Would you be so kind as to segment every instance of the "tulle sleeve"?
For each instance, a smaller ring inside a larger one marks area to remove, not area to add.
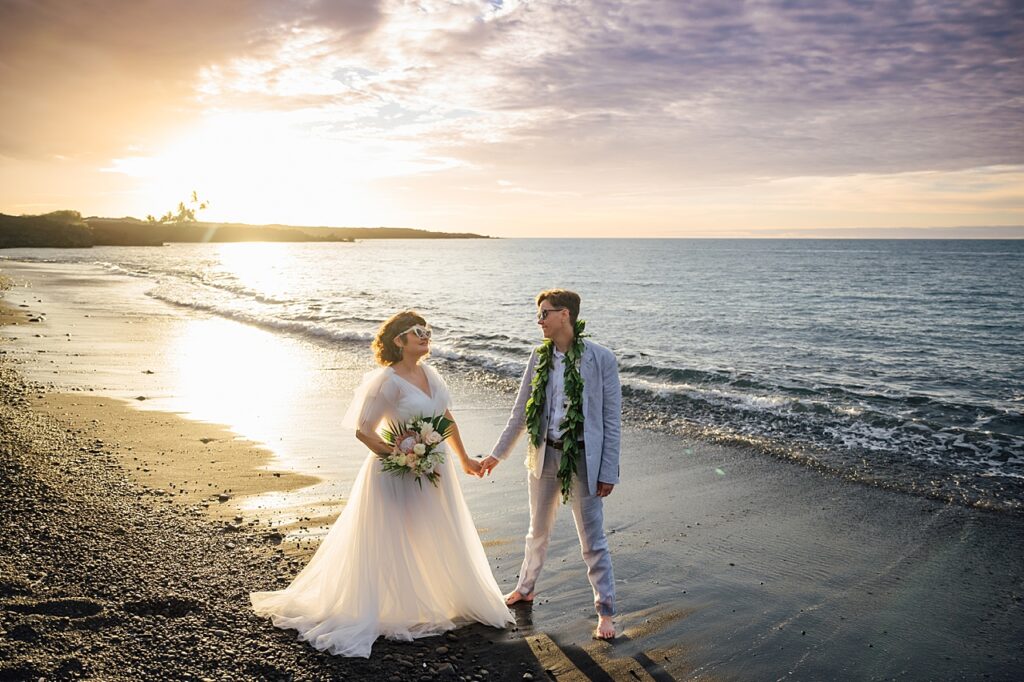
[[[343,428],[355,431],[374,432],[385,415],[395,412],[398,398],[398,389],[393,380],[391,368],[385,367],[370,372],[364,375],[362,382],[356,390],[352,401],[342,420]]]
[[[451,395],[448,387],[445,381],[439,372],[429,365],[423,363],[424,370],[430,373],[431,377],[431,382],[436,390],[435,401],[443,406],[442,410],[447,410],[451,409],[452,403]]]

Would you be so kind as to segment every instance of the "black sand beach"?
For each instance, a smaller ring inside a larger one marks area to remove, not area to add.
[[[682,439],[674,434],[627,428],[623,442],[622,481],[605,508],[618,585],[620,638],[611,644],[591,641],[590,595],[569,513],[560,515],[536,606],[518,612],[519,628],[503,632],[478,627],[411,644],[379,642],[369,662],[323,656],[250,614],[246,593],[288,581],[311,548],[283,538],[266,515],[224,516],[223,511],[246,487],[300,485],[304,479],[251,474],[267,460],[248,443],[221,450],[215,459],[236,462],[189,477],[182,472],[159,479],[191,453],[225,436],[211,427],[158,412],[143,412],[106,397],[86,399],[60,385],[60,373],[76,361],[70,354],[42,353],[25,324],[54,339],[66,333],[62,320],[46,316],[48,300],[61,294],[36,278],[31,313],[42,322],[26,322],[0,346],[2,506],[0,679],[169,679],[427,679],[446,674],[467,679],[560,679],[755,680],[937,680],[1018,679],[1024,657],[1024,518],[1017,514],[977,510],[854,483],[749,451]],[[471,505],[500,585],[514,584],[527,511],[521,464],[515,457],[502,465]],[[507,395],[453,381],[457,402],[497,404],[466,421],[475,440],[499,432]],[[39,364],[53,360],[54,387],[38,386]],[[29,299],[21,289],[7,297],[15,309]],[[181,427],[172,433],[165,427],[171,418]]]

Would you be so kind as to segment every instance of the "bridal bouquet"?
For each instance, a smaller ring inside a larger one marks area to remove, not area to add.
[[[392,447],[391,454],[382,457],[384,471],[397,475],[412,474],[418,485],[422,488],[421,476],[427,478],[436,488],[440,473],[436,470],[444,461],[445,452],[439,446],[449,435],[453,422],[444,415],[428,417],[417,417],[402,423],[389,422],[386,428],[382,430],[381,437]]]

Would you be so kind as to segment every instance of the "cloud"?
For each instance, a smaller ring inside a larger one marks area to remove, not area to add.
[[[385,4],[373,38],[353,50],[335,51],[322,62],[300,66],[292,82],[313,82],[325,67],[366,69],[359,83],[346,89],[363,97],[360,108],[325,103],[319,115],[338,135],[386,130],[389,136],[432,140],[437,154],[457,157],[478,168],[544,168],[556,163],[587,169],[626,170],[636,182],[690,183],[700,179],[748,178],[951,170],[1019,163],[1024,152],[1020,123],[1024,115],[1024,18],[1009,2],[889,3],[883,6],[831,0],[806,7],[758,0],[744,3],[592,0],[588,2],[393,2]],[[384,113],[397,107],[411,115],[383,124]],[[447,116],[460,110],[472,116]]]
[[[326,0],[310,1],[138,3],[125,0],[80,4],[49,2],[3,4],[0,14],[5,122],[0,148],[8,152],[43,147],[65,154],[77,138],[90,138],[98,149],[128,131],[143,131],[200,107],[196,94],[206,106],[319,110],[325,122],[360,127],[377,115],[370,103],[432,113],[458,109],[476,111],[478,125],[490,121],[509,146],[467,152],[530,163],[515,147],[535,155],[541,145],[562,162],[628,164],[651,174],[687,177],[696,173],[762,175],[953,169],[1020,162],[1024,147],[1020,126],[1024,109],[1024,16],[1009,2],[858,3],[830,0],[804,7],[758,0],[743,3],[597,0],[567,3]],[[334,71],[363,69],[362,83],[345,83]]]
[[[1013,0],[995,0],[791,3],[783,0],[633,0],[628,3],[610,0],[292,0],[69,3],[46,1],[0,3],[0,156],[40,159],[52,155],[99,158],[98,167],[110,168],[110,159],[143,159],[171,138],[167,131],[199,130],[209,113],[236,112],[265,117],[252,128],[289,127],[274,139],[300,139],[306,148],[365,150],[371,168],[375,149],[385,149],[389,167],[465,187],[473,176],[486,188],[508,181],[504,195],[657,197],[666,207],[674,196],[691,201],[699,189],[762,187],[796,178],[801,189],[829,186],[807,178],[899,177],[937,172],[962,181],[974,170],[1024,165],[1024,14]],[[1022,192],[1001,184],[1002,200],[1012,205]]]
[[[299,3],[300,6],[306,5],[308,12],[302,19],[312,25],[339,30],[348,35],[364,36],[375,30],[383,18],[380,0],[315,0],[307,3]]]
[[[685,177],[704,170],[713,174],[764,175],[951,169],[1019,162],[1024,151],[1020,125],[1024,117],[1024,16],[1009,3],[884,4],[821,2],[808,9],[791,9],[779,3],[656,2],[636,3],[595,2],[539,9],[513,33],[536,29],[553,48],[522,60],[514,59],[515,44],[532,45],[526,36],[508,35],[502,88],[493,94],[492,108],[504,111],[556,111],[524,130],[526,140],[542,139],[557,147],[569,147],[561,155],[590,163],[602,156],[672,177],[674,168]]]
[[[379,4],[370,0],[284,2],[239,0],[155,2],[115,0],[81,3],[42,0],[33,2],[7,2],[0,4],[0,106],[4,125],[0,127],[0,155],[33,158],[50,154],[74,155],[109,154],[128,144],[146,144],[148,137],[193,115],[201,108],[196,89],[203,69],[243,57],[271,52],[292,32],[299,29],[328,31],[337,46],[364,39],[380,20]]]

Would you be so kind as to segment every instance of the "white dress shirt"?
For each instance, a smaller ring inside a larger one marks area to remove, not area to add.
[[[567,398],[565,392],[564,370],[565,366],[565,353],[560,352],[557,348],[553,348],[552,361],[548,376],[548,383],[546,393],[548,412],[548,436],[553,440],[561,440],[564,432],[560,427],[567,410]]]

